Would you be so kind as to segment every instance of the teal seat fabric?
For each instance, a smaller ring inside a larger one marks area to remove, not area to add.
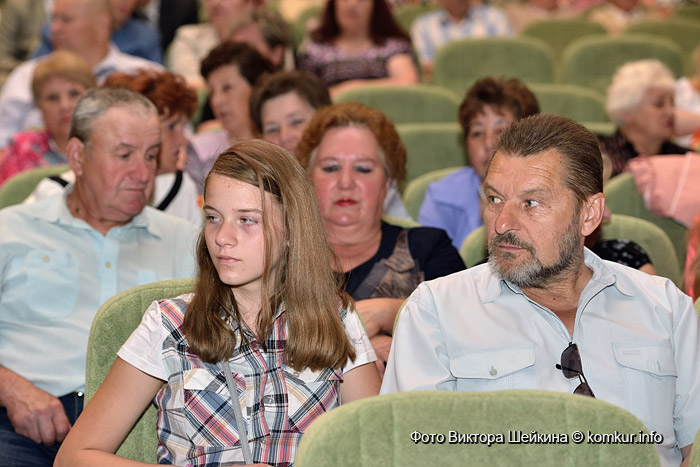
[[[572,41],[581,37],[593,35],[608,35],[605,29],[601,24],[581,19],[551,19],[547,20],[540,20],[529,24],[522,30],[521,35],[529,37],[533,37],[544,41],[550,46],[554,54],[555,64],[560,63],[564,50]]]
[[[677,78],[683,75],[685,68],[685,60],[681,48],[669,39],[652,35],[632,34],[625,34],[619,37],[597,36],[589,36],[574,40],[565,50],[562,59],[562,82],[591,88],[605,95],[615,72],[624,63],[645,59],[657,59],[664,63]]]
[[[408,213],[412,218],[417,219],[425,194],[428,185],[463,167],[448,167],[450,168],[441,169],[430,172],[420,176],[414,179],[406,185],[403,194],[403,201]]]
[[[418,85],[396,86],[364,86],[360,88],[351,89],[341,93],[334,98],[335,103],[357,101],[382,111],[394,124],[409,123],[428,123],[451,122],[457,121],[460,98],[451,91],[442,87],[424,84]]]
[[[153,301],[190,292],[194,289],[195,279],[175,279],[152,283],[130,289],[119,294],[107,301],[98,311],[93,321],[88,342],[86,369],[86,404],[95,393],[105,378],[116,358],[116,353],[140,322],[145,311]],[[157,436],[156,428],[157,410],[152,404],[143,414],[117,452],[120,456],[143,462],[156,463]]]
[[[676,285],[680,286],[682,278],[680,265],[676,256],[674,246],[664,231],[656,225],[643,219],[619,214],[613,214],[610,219],[603,221],[601,236],[602,240],[619,239],[625,239],[633,241],[640,245],[647,253],[659,276],[667,277],[673,281]],[[482,226],[472,232],[464,241],[460,249],[460,253],[467,267],[471,267],[483,261],[487,256],[487,240],[485,228]]]
[[[407,150],[407,183],[422,175],[435,170],[451,167],[462,166],[466,164],[465,150],[462,130],[457,123],[424,123],[422,124],[403,124],[397,125],[397,130],[401,139]]]
[[[536,96],[540,107],[540,111],[544,113],[551,113],[564,116],[579,122],[608,122],[608,117],[605,108],[605,99],[602,94],[589,88],[573,85],[547,83],[549,84],[533,84],[529,86]]]
[[[459,96],[463,96],[471,85],[479,79],[488,76],[511,78],[515,77],[527,83],[551,83],[555,81],[554,55],[550,47],[540,39],[523,36],[517,37],[504,37],[469,39],[458,40],[447,44],[438,51],[435,58],[433,74],[434,83],[452,90]]]
[[[54,165],[52,166],[35,168],[24,172],[19,173],[8,179],[0,187],[0,209],[9,206],[22,203],[34,190],[40,181],[47,177],[60,174],[70,169],[68,165]]]
[[[593,398],[564,393],[528,390],[507,390],[489,392],[414,391],[390,394],[356,401],[327,412],[311,424],[301,440],[295,462],[296,467],[355,466],[359,467],[412,466],[507,466],[570,467],[659,466],[660,462],[654,444],[600,444],[572,441],[575,432],[600,434],[617,432],[637,436],[648,431],[640,420],[623,409]],[[519,435],[561,435],[561,443],[514,443]]]
[[[623,173],[609,180],[604,189],[606,197],[606,204],[612,213],[623,214],[647,220],[661,228],[667,234],[673,245],[677,256],[678,262],[682,268],[685,264],[687,227],[670,218],[660,217],[650,211],[646,206],[642,196],[638,190],[631,173]]]
[[[695,71],[695,64],[691,58],[692,51],[700,44],[700,19],[693,20],[676,18],[655,21],[649,20],[632,23],[628,26],[624,32],[626,34],[646,34],[663,37],[669,39],[679,46],[683,53],[685,60],[685,68],[684,72],[689,76],[693,75]]]

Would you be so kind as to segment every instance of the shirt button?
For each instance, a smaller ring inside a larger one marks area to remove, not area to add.
[[[492,376],[496,376],[498,373],[496,369],[492,366],[489,372],[490,375]]]
[[[43,261],[45,262],[49,262],[50,259],[48,255],[44,255],[42,258]]]
[[[267,405],[272,405],[274,402],[274,398],[272,395],[268,395],[263,397],[263,403]]]
[[[112,265],[111,262],[107,261],[105,264],[106,269],[107,268],[111,268]]]

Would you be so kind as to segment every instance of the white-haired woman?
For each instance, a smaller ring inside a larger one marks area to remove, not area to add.
[[[618,129],[612,136],[598,136],[602,152],[606,153],[612,161],[612,176],[621,173],[629,160],[639,155],[682,154],[690,150],[669,141],[674,134],[675,115],[674,94],[675,78],[665,65],[657,60],[648,59],[627,63],[620,67],[615,73],[607,94],[606,107],[609,116]]]

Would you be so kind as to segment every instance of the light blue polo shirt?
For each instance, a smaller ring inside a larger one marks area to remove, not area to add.
[[[196,271],[194,256],[195,228],[188,222],[147,207],[127,225],[112,228],[104,236],[82,220],[74,218],[67,209],[65,199],[72,188],[70,184],[62,194],[34,204],[12,206],[0,211],[0,364],[26,378],[40,388],[56,396],[84,389],[86,351],[88,336],[94,315],[102,304],[117,293],[142,284],[167,279],[193,277]]]

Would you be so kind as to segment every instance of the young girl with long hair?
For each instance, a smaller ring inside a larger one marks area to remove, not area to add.
[[[334,256],[326,239],[313,188],[304,171],[292,155],[276,145],[258,139],[235,145],[219,156],[205,182],[204,207],[206,218],[197,249],[199,274],[194,293],[152,303],[141,324],[121,348],[113,368],[65,440],[55,465],[136,465],[113,454],[152,398],[158,408],[158,462],[182,465],[228,465],[235,462],[291,465],[302,433],[316,417],[340,403],[378,394],[380,384],[372,348],[357,315],[351,311],[333,270]]]

